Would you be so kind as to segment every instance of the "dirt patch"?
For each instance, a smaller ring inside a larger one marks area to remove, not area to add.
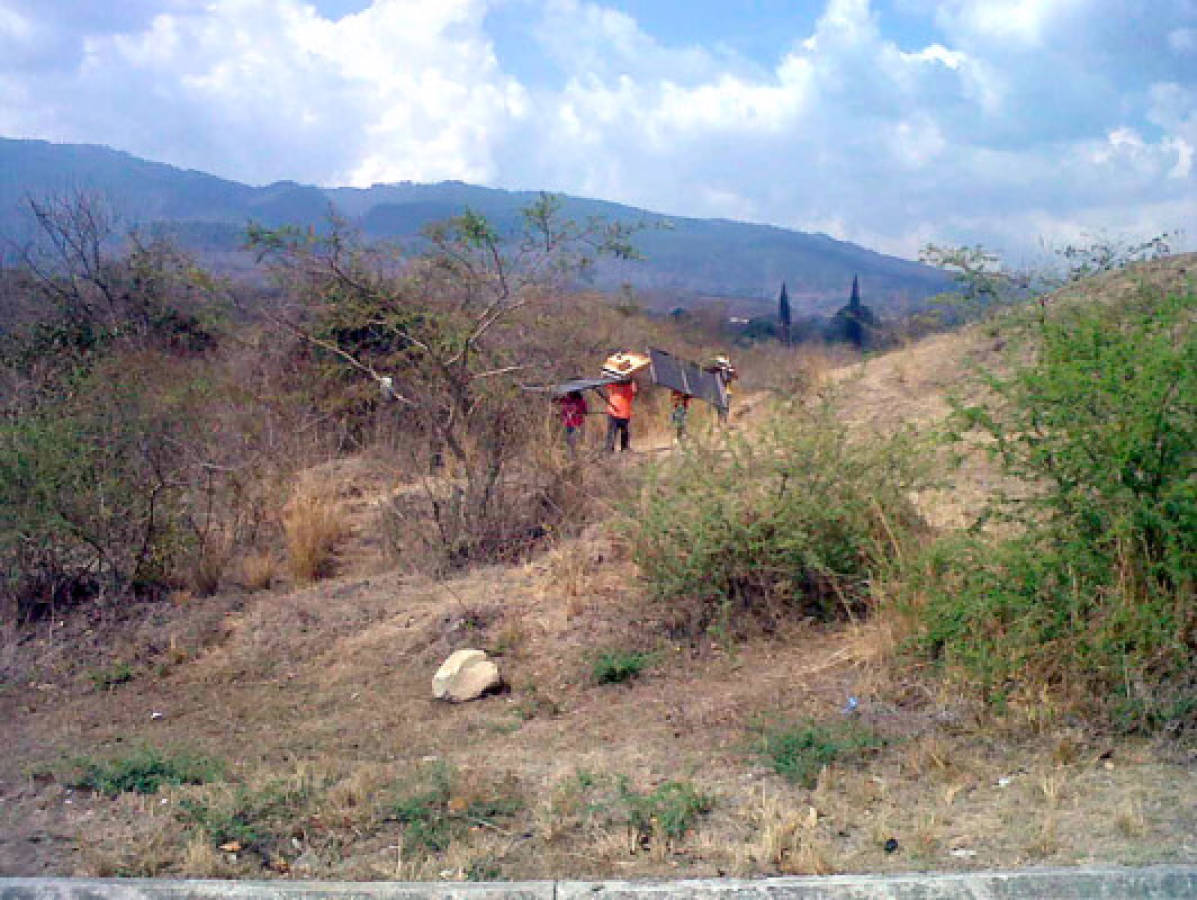
[[[1045,723],[1038,738],[1003,737],[981,713],[918,683],[890,684],[868,650],[880,640],[871,627],[804,627],[730,648],[716,642],[670,643],[637,592],[633,570],[618,542],[594,531],[525,565],[479,570],[445,582],[394,575],[337,578],[306,589],[254,595],[224,611],[216,640],[168,668],[102,687],[89,678],[7,686],[2,701],[8,751],[0,765],[0,869],[6,874],[201,875],[318,878],[613,877],[992,867],[1034,863],[1193,861],[1197,820],[1192,759],[1163,759],[1150,744],[1119,745],[1113,752],[1058,723]],[[111,798],[71,787],[78,759],[113,759],[145,745],[204,754],[225,765],[220,783]],[[452,792],[500,784],[511,814],[464,822],[437,850],[405,845],[413,828],[393,812],[436,765],[453,774]],[[766,730],[849,721],[879,741],[869,752],[831,763],[812,788],[786,781],[759,747]],[[497,654],[509,691],[475,703],[451,706],[431,700],[430,676],[449,651],[470,644]],[[687,784],[711,801],[677,837],[636,828],[628,804],[647,803],[671,783]],[[193,810],[241,809],[269,836],[258,850],[222,851]],[[591,675],[594,650],[605,647],[642,649],[654,655],[647,672],[626,685],[598,685]],[[188,621],[187,606],[177,606],[175,625]]]

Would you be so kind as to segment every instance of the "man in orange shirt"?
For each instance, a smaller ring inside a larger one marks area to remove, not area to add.
[[[638,391],[637,383],[631,379],[607,385],[606,390],[606,410],[608,417],[608,425],[606,441],[607,452],[614,452],[617,433],[621,451],[628,451],[630,442],[630,420],[632,413],[633,401]]]

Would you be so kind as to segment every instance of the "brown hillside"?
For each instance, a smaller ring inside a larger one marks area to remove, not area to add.
[[[341,573],[311,586],[224,594],[44,623],[35,631],[4,635],[0,711],[5,723],[0,769],[0,874],[216,876],[241,878],[406,879],[705,876],[1010,867],[1027,864],[1197,862],[1197,788],[1192,759],[1172,745],[1094,738],[1044,704],[1025,704],[999,719],[937,688],[930,678],[894,664],[895,619],[831,626],[804,624],[729,647],[717,641],[671,641],[647,604],[622,540],[599,525],[524,564],[473,570],[442,581],[388,570],[373,528],[386,477],[368,458],[328,465],[320,480],[336,487],[352,535],[340,546]],[[946,391],[966,388],[974,366],[1002,364],[1002,334],[980,325],[830,372],[844,415],[861,432],[934,428],[947,412]],[[757,750],[763,728],[814,721],[842,731],[849,696],[859,703],[850,720],[878,736],[874,745],[822,770],[812,788],[785,780]],[[226,767],[214,783],[108,796],[72,785],[87,762],[123,758],[146,747],[203,754]],[[509,689],[466,705],[433,701],[429,679],[446,655],[468,645],[496,654]],[[991,486],[994,474],[979,456],[949,486],[919,498],[924,515],[938,528],[962,526]],[[1112,296],[1142,284],[1190,285],[1196,255],[1187,255],[1099,279],[1083,288],[1086,296]],[[647,672],[626,684],[596,684],[591,672],[597,652],[653,653]],[[692,790],[694,814],[671,834],[671,807],[650,801],[672,782]],[[739,397],[737,427],[749,432],[770,407],[763,392]],[[638,449],[656,459],[670,450],[663,430],[648,435]]]

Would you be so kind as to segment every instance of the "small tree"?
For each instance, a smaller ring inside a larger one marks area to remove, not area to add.
[[[131,238],[123,249],[106,206],[94,196],[82,193],[30,203],[42,233],[39,241],[21,251],[24,263],[15,281],[30,301],[0,341],[0,509],[0,565],[5,573],[0,589],[23,619],[58,604],[100,592],[119,597],[131,587],[161,586],[189,542],[186,502],[198,432],[197,417],[187,406],[187,377],[176,364],[178,355],[192,356],[215,345],[215,337],[194,314],[207,295],[207,285],[187,259],[167,244]]]
[[[101,344],[117,342],[125,346],[168,345],[179,350],[205,350],[214,343],[196,313],[211,302],[210,283],[178,248],[164,239],[147,239],[133,230],[122,236],[117,218],[100,195],[82,191],[27,201],[38,228],[38,239],[17,253],[34,291],[43,302],[36,319],[44,341],[55,342],[60,349],[92,349]]]
[[[952,275],[957,287],[956,292],[938,296],[931,301],[939,307],[939,318],[949,325],[963,321],[979,319],[993,310],[1026,296],[1031,286],[1031,278],[1010,272],[1003,266],[999,256],[979,245],[959,246],[927,244],[919,253],[920,261],[944,270]]]
[[[403,259],[393,248],[363,245],[338,221],[324,237],[288,228],[274,232],[251,226],[249,245],[270,258],[297,304],[271,315],[273,321],[321,350],[341,368],[371,377],[401,409],[411,428],[424,435],[434,468],[447,455],[460,479],[444,492],[431,491],[432,511],[450,562],[490,555],[515,536],[503,520],[519,512],[529,492],[513,493],[503,475],[528,436],[517,376],[526,376],[533,363],[523,358],[520,314],[588,268],[599,253],[632,258],[629,226],[592,220],[582,224],[560,218],[560,199],[544,194],[523,212],[521,229],[513,235],[501,235],[485,217],[472,211],[426,228],[427,252],[412,260]]]
[[[1164,233],[1145,240],[1111,238],[1106,235],[1083,235],[1084,243],[1070,244],[1054,252],[1067,264],[1067,281],[1074,282],[1090,276],[1124,268],[1131,263],[1157,259],[1171,254],[1170,240],[1174,235]]]

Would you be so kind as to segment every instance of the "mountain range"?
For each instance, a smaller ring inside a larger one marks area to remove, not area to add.
[[[105,147],[0,138],[0,238],[19,243],[29,239],[32,227],[27,201],[82,190],[101,195],[126,227],[163,229],[210,264],[244,268],[242,245],[246,224],[320,226],[334,210],[370,237],[415,243],[424,225],[471,209],[486,216],[502,231],[516,226],[520,210],[540,195],[537,191],[507,191],[457,182],[380,184],[365,188],[324,188],[287,181],[255,187],[194,170],[184,170]],[[844,304],[854,276],[859,276],[863,300],[885,315],[916,308],[928,297],[946,289],[949,281],[942,271],[829,237],[760,224],[670,216],[600,200],[563,196],[562,215],[579,221],[595,216],[626,223],[644,222],[651,225],[634,237],[643,260],[632,262],[605,261],[593,274],[593,286],[604,291],[630,286],[653,307],[664,309],[715,301],[725,302],[729,311],[746,316],[773,312],[782,282],[786,282],[795,317],[827,313]]]

